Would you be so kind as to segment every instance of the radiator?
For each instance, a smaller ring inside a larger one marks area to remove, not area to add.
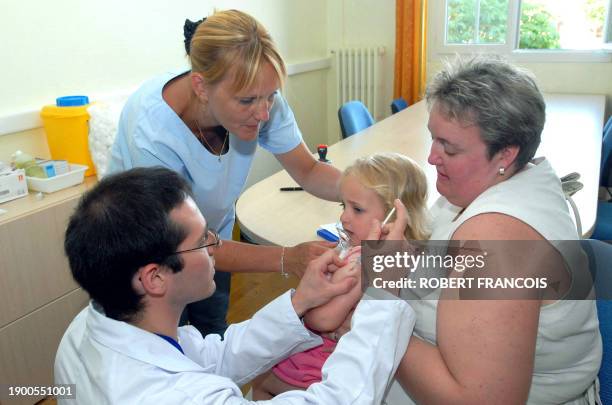
[[[348,101],[354,100],[358,100],[363,102],[376,121],[379,117],[379,101],[378,96],[381,83],[380,76],[382,61],[385,51],[384,47],[369,47],[367,48],[343,48],[332,51],[334,57],[336,73],[337,92],[337,108],[339,108]]]

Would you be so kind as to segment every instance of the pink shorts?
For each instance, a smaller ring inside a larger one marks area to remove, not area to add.
[[[321,370],[323,365],[335,347],[337,342],[323,337],[323,344],[303,352],[297,353],[279,363],[273,367],[272,371],[274,375],[284,382],[298,387],[307,388],[313,383],[320,382],[322,377]]]

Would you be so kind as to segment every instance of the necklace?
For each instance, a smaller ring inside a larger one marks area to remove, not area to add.
[[[207,140],[202,131],[200,127],[199,123],[196,123],[198,131],[200,136],[198,137],[199,139],[204,141],[213,155],[217,155],[219,163],[220,161],[221,163],[221,155],[223,152],[229,136],[229,132],[227,129],[226,131],[223,143],[219,151],[215,153],[215,151]]]

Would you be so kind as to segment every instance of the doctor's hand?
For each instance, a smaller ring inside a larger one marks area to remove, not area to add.
[[[326,303],[336,296],[348,293],[358,281],[356,277],[349,277],[333,283],[328,273],[332,273],[346,264],[346,260],[341,260],[335,251],[330,250],[322,255],[318,258],[310,262],[292,298],[292,303],[298,316],[302,317],[308,310]]]
[[[314,241],[310,242],[305,242],[289,248],[285,248],[284,265],[284,270],[297,276],[298,278],[302,278],[305,270],[310,262],[335,247],[335,243],[319,241]]]
[[[405,240],[404,232],[408,223],[408,217],[406,208],[400,199],[395,199],[394,204],[396,211],[396,217],[394,221],[386,224],[381,227],[381,223],[375,219],[373,222],[367,240]]]

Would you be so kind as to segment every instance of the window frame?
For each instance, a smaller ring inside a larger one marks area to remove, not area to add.
[[[492,53],[503,55],[511,60],[519,62],[612,62],[612,43],[606,42],[600,50],[526,50],[518,49],[519,35],[520,10],[521,0],[508,0],[508,17],[505,44],[489,44],[479,45],[469,44],[463,45],[459,44],[445,45],[447,0],[428,1],[429,23],[428,33],[430,57],[457,54]],[[607,15],[604,24],[608,31],[608,38],[612,38],[612,0],[607,0]]]

